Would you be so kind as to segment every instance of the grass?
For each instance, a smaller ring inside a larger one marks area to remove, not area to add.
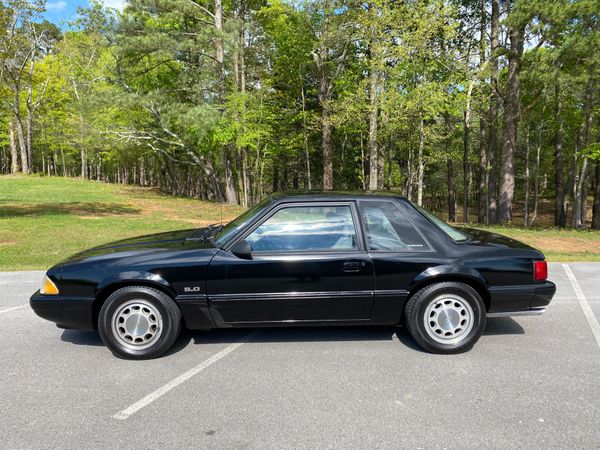
[[[164,195],[152,189],[116,185],[56,177],[0,176],[0,271],[45,269],[72,254],[90,247],[123,238],[177,229],[192,228],[218,222],[229,220],[242,212],[242,208],[191,199],[180,198]],[[527,229],[518,227],[477,227],[506,235],[523,241],[543,251],[550,261],[600,261],[600,231],[561,230],[549,227],[543,227]]]
[[[565,262],[580,261],[585,261],[600,262],[600,231],[590,230],[562,229],[554,227],[544,227],[544,226],[528,228],[513,226],[491,226],[471,225],[472,227],[481,229],[504,235],[524,242],[533,247],[541,250],[549,261],[561,261]]]
[[[178,229],[193,228],[221,221],[221,213],[224,220],[230,220],[241,212],[243,208],[196,200],[163,195],[151,189],[139,188],[57,177],[0,176],[0,271],[45,269],[74,253],[96,245],[124,238]]]

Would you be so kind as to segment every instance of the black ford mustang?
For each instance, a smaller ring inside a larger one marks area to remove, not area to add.
[[[542,314],[555,293],[555,285],[547,280],[547,267],[542,253],[515,240],[490,233],[468,229],[456,229],[403,198],[390,195],[327,194],[273,195],[226,225],[165,233],[120,241],[79,253],[48,270],[42,289],[31,296],[31,306],[39,316],[57,323],[60,328],[97,329],[104,343],[119,357],[148,358],[159,356],[171,347],[183,326],[190,329],[306,325],[396,325],[404,322],[418,345],[433,353],[455,353],[470,350],[484,330],[486,317]]]

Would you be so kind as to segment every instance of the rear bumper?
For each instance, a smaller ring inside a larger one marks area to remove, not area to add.
[[[52,295],[45,295],[37,291],[30,299],[30,305],[35,314],[44,319],[56,323],[59,328],[71,328],[89,330],[95,330],[95,324],[93,318],[93,298],[75,298]]]
[[[556,291],[556,285],[551,282],[547,281],[540,285],[536,286],[534,290],[534,294],[529,308],[535,308],[544,307],[548,305],[551,301]]]
[[[540,284],[528,285],[490,287],[490,305],[488,313],[488,317],[501,317],[513,315],[537,315],[541,314],[545,311],[545,307],[550,303],[556,291],[556,285],[548,280]]]

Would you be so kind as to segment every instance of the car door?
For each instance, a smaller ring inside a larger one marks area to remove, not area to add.
[[[303,202],[278,205],[257,224],[245,231],[227,248],[220,251],[211,262],[209,279],[207,284],[211,312],[217,325],[242,325],[250,323],[312,322],[333,321],[365,321],[369,319],[373,300],[374,275],[372,262],[365,251],[357,213],[352,202]],[[250,260],[234,255],[229,249],[243,238],[252,248]]]
[[[429,242],[403,211],[395,199],[371,199],[359,201],[358,207],[364,230],[366,247],[373,262],[376,275],[374,306],[371,315],[371,321],[375,323],[388,324],[395,324],[400,321],[404,305],[407,299],[411,283],[417,275],[432,266],[440,264],[439,256]]]

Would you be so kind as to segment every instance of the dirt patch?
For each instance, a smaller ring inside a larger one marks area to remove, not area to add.
[[[188,223],[200,227],[202,227],[215,224],[220,222],[220,220],[214,221],[216,220],[208,220],[198,219],[184,218],[177,216],[168,216],[168,218],[182,222]],[[235,216],[231,217],[223,217],[223,224],[226,224],[235,218]]]
[[[587,252],[598,250],[599,243],[584,239],[565,237],[540,237],[522,236],[514,235],[515,238],[522,241],[535,248],[537,248],[543,251],[551,251],[564,253]]]

